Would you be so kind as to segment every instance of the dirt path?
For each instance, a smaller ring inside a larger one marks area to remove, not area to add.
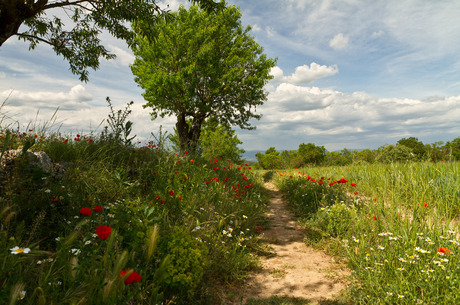
[[[269,228],[263,231],[263,240],[275,255],[268,257],[261,257],[262,270],[251,276],[242,293],[242,304],[246,303],[249,298],[258,299],[266,299],[275,296],[304,299],[312,304],[328,304],[345,286],[343,279],[345,272],[341,270],[339,265],[329,256],[306,245],[303,241],[304,233],[298,228],[294,217],[287,208],[281,197],[280,193],[273,184],[267,182],[266,187],[270,193],[269,211],[266,215],[269,219]]]

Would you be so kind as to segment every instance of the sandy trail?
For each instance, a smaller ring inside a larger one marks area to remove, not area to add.
[[[240,304],[246,303],[249,298],[260,299],[267,299],[273,296],[296,298],[301,298],[313,304],[328,304],[345,286],[344,278],[346,271],[342,270],[340,265],[329,256],[308,246],[303,242],[304,234],[297,226],[295,218],[284,203],[281,194],[272,183],[266,183],[266,187],[270,193],[269,211],[266,215],[269,219],[269,228],[263,231],[263,240],[275,255],[268,257],[261,257],[262,270],[250,277],[242,292],[242,298]]]

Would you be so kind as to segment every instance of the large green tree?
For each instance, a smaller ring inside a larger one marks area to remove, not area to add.
[[[156,25],[156,34],[154,39],[140,31],[137,43],[133,50],[136,58],[131,68],[137,83],[146,91],[142,94],[147,102],[144,107],[152,107],[152,118],[168,116],[177,117],[176,128],[180,142],[181,150],[195,151],[200,137],[202,124],[207,118],[215,119],[220,124],[226,126],[238,126],[243,129],[253,129],[250,119],[259,119],[260,115],[255,113],[256,107],[263,104],[267,95],[264,87],[272,77],[269,73],[276,61],[263,54],[263,50],[249,33],[250,27],[243,28],[240,20],[242,11],[234,6],[227,7],[225,2],[221,2],[223,8],[215,12],[204,11],[196,6],[191,6],[188,10],[182,7],[167,20],[159,21]],[[187,120],[191,120],[192,124],[187,124]]]
[[[159,15],[163,16],[166,12],[157,5],[158,0],[58,0],[54,1],[42,0],[0,0],[0,46],[11,37],[15,36],[29,42],[29,48],[33,49],[40,43],[45,43],[51,46],[56,53],[63,56],[70,63],[70,70],[84,81],[88,81],[88,68],[98,69],[100,58],[112,59],[116,56],[110,53],[100,41],[99,34],[104,30],[109,31],[114,37],[126,40],[128,44],[132,43],[134,36],[128,24],[140,19],[145,20],[145,24],[152,28]],[[211,0],[191,0],[191,2],[198,3],[210,10],[218,6]],[[63,18],[66,14],[69,18]]]

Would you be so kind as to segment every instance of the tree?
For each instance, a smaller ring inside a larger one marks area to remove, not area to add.
[[[390,144],[379,148],[379,153],[376,158],[376,161],[387,163],[398,162],[407,162],[416,160],[416,155],[413,153],[412,149],[402,144],[398,144],[394,145]]]
[[[283,167],[282,160],[279,152],[276,151],[275,147],[271,147],[267,150],[266,150],[265,154],[263,154],[259,152],[255,154],[256,157],[258,161],[258,165],[264,169],[278,169]]]
[[[57,55],[61,55],[69,62],[72,73],[78,75],[81,81],[88,81],[88,68],[97,69],[99,65],[99,58],[112,59],[116,57],[102,45],[98,36],[104,30],[109,31],[114,37],[125,40],[131,45],[135,34],[129,28],[129,23],[139,19],[148,20],[147,24],[153,27],[159,16],[163,16],[166,12],[156,4],[157,0],[139,0],[135,1],[113,0],[58,0],[54,1],[42,0],[0,0],[0,46],[12,36],[17,36],[25,41],[29,41],[29,49],[33,49],[41,42],[51,46]],[[216,7],[212,0],[190,0],[210,10]],[[67,15],[73,24],[73,28],[64,22],[55,9],[62,9],[62,15]],[[19,31],[21,27],[25,27],[25,31]]]
[[[144,107],[152,107],[152,119],[173,115],[177,118],[176,127],[179,137],[181,150],[195,151],[200,137],[202,123],[209,118],[216,119],[218,123],[227,126],[236,125],[243,129],[255,129],[249,122],[252,118],[258,119],[262,116],[255,114],[256,107],[263,104],[267,95],[264,89],[265,84],[272,78],[269,73],[276,61],[268,58],[263,53],[263,48],[257,44],[249,33],[250,27],[243,29],[240,19],[242,14],[236,6],[225,7],[225,2],[221,2],[224,8],[211,14],[193,6],[188,10],[181,6],[177,13],[172,13],[169,21],[162,20],[157,23],[158,34],[153,39],[137,29],[139,35],[137,42],[133,49],[136,58],[131,68],[137,83],[146,91],[142,94],[147,102]],[[188,119],[192,120],[191,125],[187,124]]]
[[[419,141],[418,138],[412,137],[408,137],[410,138],[404,138],[400,139],[397,143],[399,145],[403,145],[411,149],[414,154],[418,160],[422,160],[425,156],[427,152],[427,149],[423,143],[424,142]]]
[[[325,159],[326,155],[326,149],[322,146],[316,146],[315,144],[311,143],[306,144],[302,143],[299,146],[298,150],[298,154],[302,157],[304,164],[318,164],[322,163]]]

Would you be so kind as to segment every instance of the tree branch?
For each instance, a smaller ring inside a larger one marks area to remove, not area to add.
[[[57,46],[50,41],[36,36],[24,33],[16,33],[15,35],[25,38],[23,37],[34,39],[36,39],[40,41],[48,44],[52,46]]]

